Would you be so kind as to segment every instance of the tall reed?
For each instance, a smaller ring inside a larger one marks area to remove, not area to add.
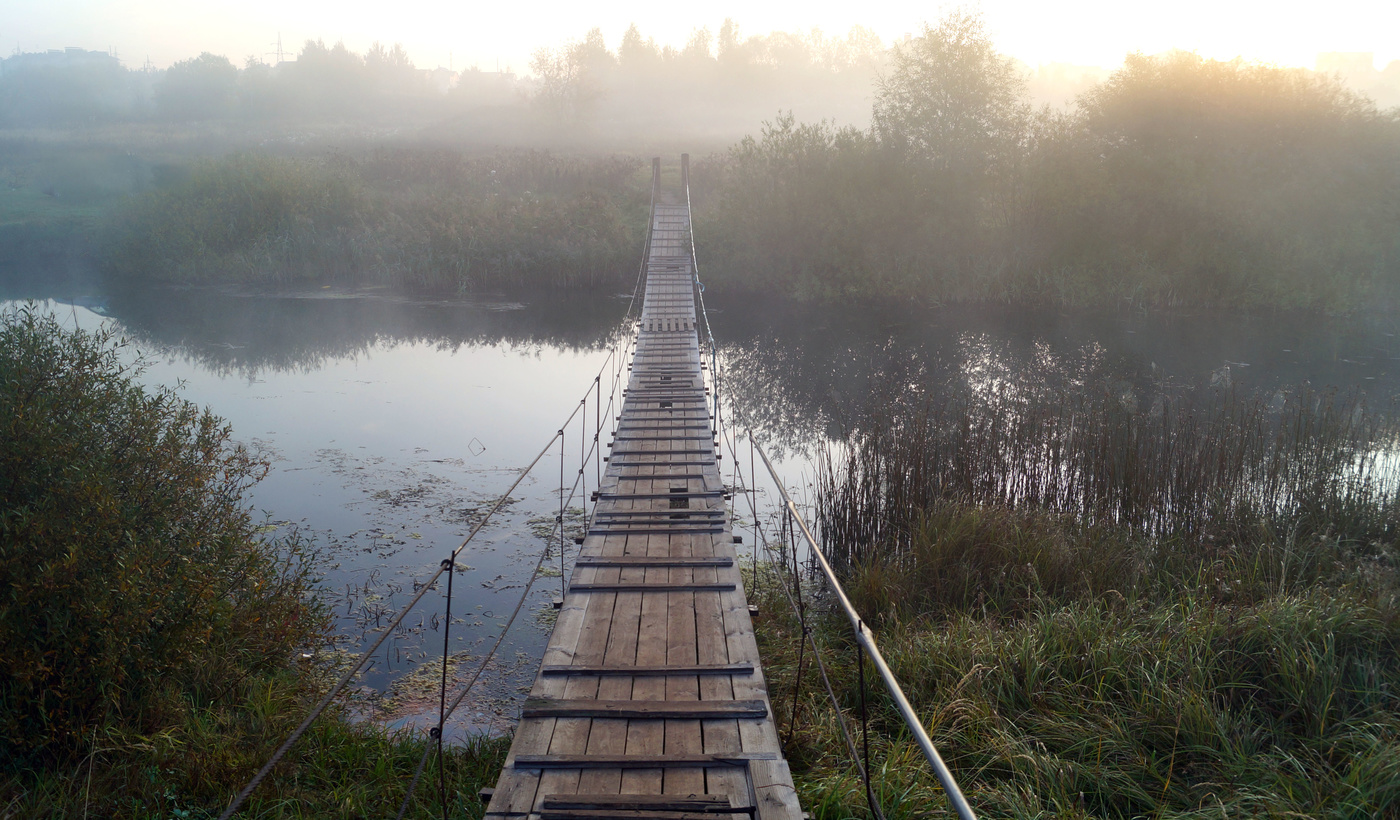
[[[1360,544],[1393,541],[1400,523],[1400,465],[1396,450],[1399,428],[1392,417],[1369,410],[1362,395],[1300,388],[1287,392],[1244,395],[1228,389],[1200,389],[1156,397],[1144,413],[1130,397],[1106,388],[989,395],[969,391],[941,396],[914,410],[876,419],[849,439],[842,455],[826,454],[819,468],[817,518],[827,548],[836,562],[848,568],[863,563],[877,549],[885,559],[908,552],[926,514],[944,502],[1029,509],[1069,518],[1087,527],[1108,527],[1130,537],[1207,542],[1242,538],[1261,526],[1296,537],[1322,535]]]

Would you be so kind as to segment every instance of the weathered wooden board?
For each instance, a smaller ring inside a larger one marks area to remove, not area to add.
[[[486,816],[533,820],[605,817],[718,819],[755,816],[761,820],[799,820],[801,813],[780,748],[736,558],[719,459],[699,343],[687,206],[662,204],[655,208],[638,336],[604,478],[562,608]]]

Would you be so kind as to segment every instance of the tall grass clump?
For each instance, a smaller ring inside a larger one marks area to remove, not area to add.
[[[853,437],[842,464],[828,457],[823,472],[819,522],[831,555],[845,567],[861,563],[873,548],[887,558],[907,552],[941,501],[1033,510],[1140,539],[1222,542],[1251,538],[1261,529],[1295,538],[1332,537],[1359,544],[1394,541],[1400,521],[1400,429],[1392,417],[1368,410],[1361,395],[1303,389],[1260,396],[1213,388],[1158,395],[1144,411],[1131,395],[1104,388],[1051,390],[981,396],[974,391],[948,392],[913,411],[878,420]]]
[[[203,283],[233,274],[243,280],[279,273],[282,278],[301,279],[315,272],[308,266],[332,264],[331,249],[341,251],[341,268],[370,215],[369,204],[357,180],[328,164],[248,153],[194,163],[185,176],[171,186],[138,196],[111,219],[103,252],[103,264],[121,276]]]
[[[883,655],[979,815],[1018,818],[1389,817],[1400,811],[1400,695],[1400,625],[1392,590],[1385,594],[1319,585],[1308,591],[1273,595],[1251,604],[1221,604],[1185,589],[1172,598],[1126,603],[1044,597],[1015,617],[988,616],[971,606],[937,621],[888,623],[877,631]],[[761,599],[760,644],[780,725],[797,719],[795,737],[786,748],[804,807],[818,819],[869,817],[863,787],[846,758],[833,712],[817,680],[794,686],[801,629],[774,593]],[[877,678],[866,678],[874,790],[889,818],[951,817],[945,799]],[[853,648],[832,617],[817,628],[825,637],[824,657],[845,717],[858,728],[861,698]],[[871,615],[872,600],[856,604]]]
[[[986,816],[1104,818],[1237,816],[1382,817],[1400,812],[1400,595],[1396,548],[1399,481],[1394,418],[1368,409],[1361,396],[1301,390],[1258,397],[1208,389],[1155,400],[1142,412],[1116,390],[965,393],[915,409],[896,409],[851,438],[842,459],[828,458],[818,484],[817,513],[822,537],[856,606],[877,630],[884,655],[975,807]],[[865,817],[864,788],[833,749],[840,747],[834,715],[819,701],[819,687],[794,684],[801,627],[773,602],[774,619],[760,625],[766,668],[776,691],[801,693],[774,705],[801,726],[790,748],[805,804],[819,817]],[[876,787],[889,817],[943,816],[946,805],[890,703],[878,696],[870,712]],[[855,713],[861,697],[849,631],[816,590],[815,618],[843,711]]]

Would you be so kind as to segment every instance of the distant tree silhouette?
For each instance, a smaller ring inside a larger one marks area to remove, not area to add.
[[[154,96],[157,108],[163,116],[180,120],[198,120],[225,117],[234,112],[239,80],[239,71],[227,57],[203,52],[198,57],[174,63],[154,86]]]

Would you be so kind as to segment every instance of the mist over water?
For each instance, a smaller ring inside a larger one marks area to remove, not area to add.
[[[374,296],[252,297],[209,290],[129,290],[80,306],[51,301],[47,308],[87,326],[115,322],[148,360],[147,384],[182,384],[181,395],[227,418],[239,439],[270,460],[271,472],[248,496],[272,527],[298,527],[319,547],[326,595],[336,615],[338,651],[352,651],[407,598],[545,442],[592,382],[626,308],[626,297],[529,301],[447,301]],[[1195,386],[1269,392],[1301,384],[1362,390],[1374,407],[1387,407],[1400,390],[1398,322],[1389,318],[1286,321],[1205,313],[1163,316],[1108,312],[988,308],[906,312],[845,307],[771,309],[742,300],[707,299],[722,359],[727,417],[753,429],[779,460],[785,482],[801,495],[820,451],[896,403],[916,406],[943,391],[1114,390],[1146,407],[1157,392]],[[474,656],[489,646],[554,529],[559,456],[551,452],[504,511],[464,553],[456,584],[452,647]],[[414,672],[441,652],[442,598],[430,595],[374,660],[355,699],[363,715],[394,724],[425,720],[434,707]],[[506,731],[547,638],[557,577],[539,580],[522,617],[457,731]],[[564,458],[569,476],[577,470],[579,442],[570,442]]]
[[[1400,319],[1382,308],[1397,291],[1391,195],[1400,63],[1381,71],[1338,56],[1340,78],[1179,54],[1131,57],[1119,74],[1084,66],[1026,66],[993,51],[975,15],[952,15],[945,27],[891,45],[860,26],[839,34],[696,29],[685,47],[661,46],[636,27],[611,46],[597,29],[539,49],[527,70],[420,70],[400,46],[307,42],[274,61],[203,53],[156,71],[83,49],[15,54],[0,67],[0,299],[36,298],[81,327],[112,322],[146,359],[146,384],[180,384],[182,396],[219,414],[271,470],[246,498],[276,533],[295,528],[313,540],[335,622],[332,657],[358,652],[467,533],[586,393],[622,326],[647,212],[650,155],[664,152],[663,190],[679,196],[675,153],[693,153],[699,257],[722,370],[726,414],[776,455],[783,479],[805,502],[820,455],[895,409],[915,409],[943,395],[1021,396],[1054,391],[1101,391],[1134,412],[1187,389],[1277,395],[1299,386],[1360,393],[1367,408],[1393,414],[1400,391]],[[567,437],[564,455],[552,451],[460,559],[449,647],[459,683],[494,639],[555,529],[560,475],[578,470],[583,442]],[[440,595],[430,595],[372,660],[352,700],[359,716],[393,726],[427,726],[436,711],[429,692],[447,620]],[[452,733],[508,732],[548,637],[559,580],[553,562]],[[948,42],[973,43],[972,71],[948,58]],[[586,492],[563,513],[567,527],[580,525]]]

